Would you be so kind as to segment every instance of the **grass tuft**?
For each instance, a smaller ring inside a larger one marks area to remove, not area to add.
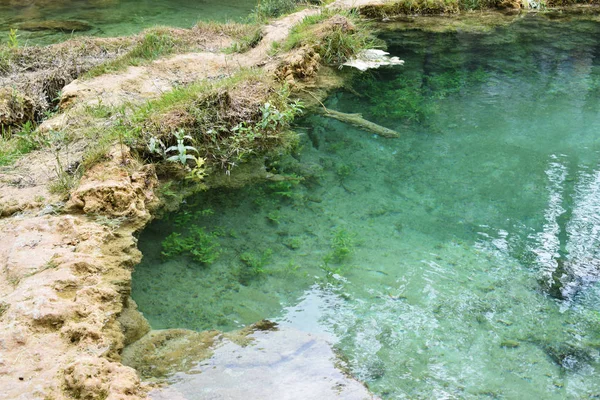
[[[360,20],[357,14],[353,12],[335,12],[324,10],[321,13],[307,17],[299,24],[294,27],[287,39],[279,48],[285,52],[303,46],[312,46],[320,56],[323,63],[330,65],[341,65],[362,49],[368,48],[381,47],[382,43],[374,37],[371,30],[365,22]]]

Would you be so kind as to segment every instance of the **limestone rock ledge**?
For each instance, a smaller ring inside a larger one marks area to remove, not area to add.
[[[216,331],[198,332],[180,329],[152,331],[137,342],[126,348],[123,354],[123,362],[136,368],[145,379],[153,379],[167,383],[165,387],[153,389],[148,395],[155,400],[241,400],[250,399],[313,400],[377,400],[364,385],[343,372],[344,364],[333,351],[326,337],[319,334],[308,333],[289,327],[279,328],[269,321],[262,321],[240,331],[223,334]]]
[[[120,363],[120,355],[125,339],[119,318],[128,302],[132,267],[142,259],[133,233],[143,227],[151,218],[151,209],[158,203],[152,192],[157,182],[152,168],[138,165],[126,155],[126,163],[117,151],[113,151],[109,159],[91,169],[65,209],[70,212],[44,215],[32,212],[0,220],[0,346],[0,398],[5,399],[137,399],[146,397],[146,389],[142,386],[135,370]],[[135,307],[129,307],[121,321],[135,320]],[[137,331],[129,340],[141,335]]]

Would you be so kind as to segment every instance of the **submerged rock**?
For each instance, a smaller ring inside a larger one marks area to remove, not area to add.
[[[169,378],[170,386],[152,391],[150,397],[157,400],[194,399],[287,399],[310,400],[343,399],[360,400],[376,398],[359,382],[346,375],[338,368],[342,362],[334,353],[325,338],[290,328],[262,330],[257,326],[247,337],[249,341],[245,343],[225,338],[216,340],[212,356],[204,361],[198,360],[195,367],[186,372],[175,373]],[[187,360],[192,360],[194,352],[186,352],[180,355]],[[191,342],[189,348],[196,348]]]
[[[582,290],[586,287],[596,282],[600,279],[600,261],[591,258],[583,260],[573,260],[558,258],[551,262],[547,268],[549,272],[541,280],[542,285],[551,296],[560,300],[571,300]]]
[[[92,26],[86,22],[73,20],[47,20],[45,21],[31,21],[22,23],[18,25],[18,29],[26,31],[42,31],[73,32],[81,32],[91,30]]]
[[[544,343],[540,344],[541,348],[545,351],[549,358],[558,365],[566,369],[577,370],[594,358],[590,349],[582,346],[578,343],[564,342],[552,342],[548,343]]]
[[[144,379],[159,378],[164,378],[176,371],[189,371],[199,361],[211,356],[213,346],[219,335],[218,331],[197,332],[184,329],[169,329],[165,330],[153,330],[136,342],[125,348],[122,354],[122,364],[135,368]]]

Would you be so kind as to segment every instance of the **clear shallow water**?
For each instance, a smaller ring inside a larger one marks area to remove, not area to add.
[[[353,373],[384,399],[477,398],[539,399],[592,398],[599,397],[600,286],[597,282],[600,235],[600,116],[598,84],[600,80],[600,26],[592,23],[551,24],[531,17],[491,34],[427,34],[410,30],[386,35],[391,53],[405,59],[405,67],[362,75],[353,86],[362,97],[342,91],[329,98],[327,106],[346,112],[362,112],[366,117],[403,133],[400,139],[386,140],[318,116],[310,116],[298,127],[304,138],[298,154],[275,163],[278,172],[307,176],[290,190],[271,184],[240,190],[211,191],[190,199],[180,212],[150,226],[139,239],[145,257],[133,276],[133,296],[154,328],[233,329],[267,317],[304,330],[331,332],[342,355],[349,360]],[[184,233],[193,225],[217,233],[222,253],[214,264],[205,267],[183,257],[164,261],[160,256],[160,242],[172,231]],[[248,266],[248,256],[260,261],[260,272]],[[553,287],[555,277],[564,280]],[[341,251],[340,241],[350,252]]]
[[[10,28],[19,28],[19,44],[47,44],[65,40],[73,35],[118,36],[134,34],[146,28],[158,25],[188,28],[201,20],[205,21],[212,20],[220,21],[239,20],[247,16],[256,4],[256,0],[224,0],[218,1],[202,0],[67,0],[26,0],[22,1],[0,0],[0,42],[6,42]],[[50,21],[63,22],[64,27],[62,31],[48,30],[31,30],[22,24],[33,25]],[[90,30],[72,32],[63,21],[78,21],[88,25]]]

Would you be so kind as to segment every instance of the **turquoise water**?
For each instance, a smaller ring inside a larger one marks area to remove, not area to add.
[[[174,0],[33,0],[15,1],[4,0],[0,2],[0,42],[6,42],[10,28],[19,29],[19,44],[47,44],[65,40],[72,36],[84,35],[99,36],[120,36],[134,34],[146,28],[158,25],[189,28],[199,21],[214,20],[218,21],[239,20],[247,16],[256,4],[256,0],[224,0],[218,1]],[[39,28],[40,24],[49,21],[59,22],[54,26],[60,26],[61,30]],[[77,31],[72,32],[68,21],[75,21],[81,24],[73,25]]]
[[[189,199],[179,212],[153,224],[141,235],[139,245],[145,256],[133,275],[133,296],[154,328],[235,329],[266,317],[311,332],[328,332],[355,375],[383,399],[579,399],[600,397],[599,361],[600,337],[600,156],[600,25],[586,22],[553,24],[532,16],[488,34],[440,34],[407,31],[385,34],[391,53],[405,59],[405,66],[363,74],[352,84],[358,95],[343,91],[332,95],[325,105],[341,111],[354,112],[402,133],[399,139],[384,139],[320,116],[309,116],[297,126],[303,140],[295,155],[267,162],[275,172],[304,178],[241,189],[212,190]],[[182,256],[164,260],[159,243],[174,231],[184,235],[201,226],[221,248],[219,258],[209,266]]]

